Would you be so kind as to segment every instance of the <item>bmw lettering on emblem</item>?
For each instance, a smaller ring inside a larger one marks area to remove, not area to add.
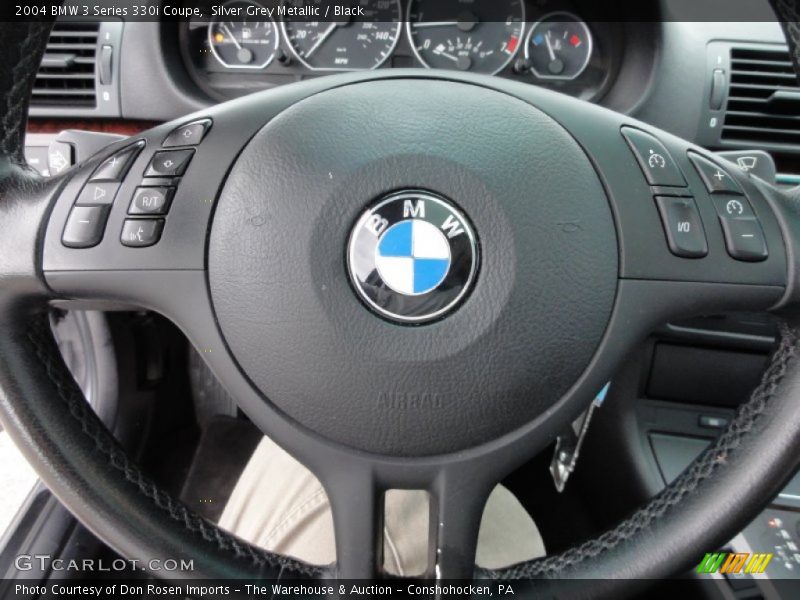
[[[465,216],[445,199],[429,192],[408,191],[390,195],[365,212],[355,226],[350,238],[348,253],[348,266],[355,289],[368,306],[384,317],[403,323],[421,323],[441,317],[451,310],[466,296],[476,275],[478,264],[477,244],[472,228]]]

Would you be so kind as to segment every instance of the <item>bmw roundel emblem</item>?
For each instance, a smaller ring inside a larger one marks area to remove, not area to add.
[[[421,323],[439,318],[454,308],[465,297],[473,282],[478,269],[478,248],[472,227],[463,214],[444,198],[430,192],[418,191],[405,191],[388,196],[366,211],[357,222],[350,237],[348,252],[349,271],[355,289],[367,305],[382,316],[403,323]]]

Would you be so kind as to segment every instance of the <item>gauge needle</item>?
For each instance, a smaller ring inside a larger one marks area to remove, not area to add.
[[[237,48],[237,49],[242,50],[242,46],[241,45],[236,39],[234,35],[228,26],[224,23],[220,23],[221,26],[225,31],[231,39]]]
[[[336,22],[332,22],[328,27],[319,37],[316,42],[305,54],[305,58],[308,59],[330,36],[334,31],[339,24]]]
[[[435,50],[434,52],[439,55],[444,57],[454,62],[458,63],[459,59],[455,56],[448,53],[442,50],[437,52]]]
[[[412,27],[417,28],[442,27],[450,26],[454,26],[458,25],[458,21],[433,21],[429,22],[420,22],[412,23]]]
[[[552,45],[551,38],[551,31],[546,31],[545,38],[546,44],[551,61],[555,61],[556,59],[555,53]]]

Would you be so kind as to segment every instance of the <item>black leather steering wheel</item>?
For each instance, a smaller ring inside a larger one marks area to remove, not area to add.
[[[28,98],[50,29],[47,23],[0,24],[8,55],[0,66],[0,421],[53,492],[89,529],[124,556],[141,559],[193,558],[196,578],[374,578],[379,568],[380,499],[387,488],[427,489],[431,494],[430,577],[536,579],[542,586],[592,578],[585,597],[616,597],[635,588],[635,581],[671,577],[738,532],[776,494],[800,462],[799,394],[800,193],[773,188],[681,139],[602,108],[530,86],[488,77],[408,70],[325,77],[234,100],[118,143],[63,175],[45,181],[25,165],[22,152]],[[783,316],[782,339],[761,384],[718,441],[668,488],[617,527],[562,554],[492,572],[473,568],[478,526],[485,501],[496,482],[542,448],[584,409],[624,354],[666,319],[717,311],[772,310]],[[51,301],[73,299],[156,310],[178,323],[252,420],[317,474],[330,496],[336,532],[337,565],[317,568],[252,547],[192,513],[142,474],[89,408],[60,358],[45,316]],[[390,192],[425,189],[450,199],[467,215],[480,242],[480,267],[472,291],[453,312],[431,323],[409,326],[386,321],[359,300],[348,278],[345,250],[354,224],[367,207]],[[130,198],[143,181],[177,188],[158,241],[146,247],[123,245]],[[102,218],[102,240],[80,246],[62,235],[76,207],[95,176],[115,158],[126,165],[106,191],[114,201],[84,218]],[[182,175],[145,172],[174,128],[203,118],[212,122]],[[671,206],[696,209],[707,247],[669,250],[655,196],[667,217]],[[645,180],[655,172],[637,161],[623,133],[655,143],[685,181]],[[778,0],[773,4],[784,25],[798,70],[798,3]],[[732,247],[725,231],[763,231],[767,253]],[[727,220],[720,198],[744,202],[747,224]],[[704,159],[730,179],[722,192],[701,174]]]

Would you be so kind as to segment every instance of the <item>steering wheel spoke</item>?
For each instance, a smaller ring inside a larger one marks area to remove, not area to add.
[[[793,273],[791,246],[797,233],[785,215],[785,193],[753,177],[736,166],[709,152],[672,135],[613,113],[596,114],[591,124],[581,108],[564,112],[564,123],[584,146],[601,173],[615,216],[620,250],[619,287],[620,298],[630,289],[637,289],[642,304],[628,315],[633,320],[670,296],[669,306],[658,318],[677,318],[730,310],[765,310],[777,308],[783,303],[789,284],[787,273]]]
[[[51,210],[45,225],[39,267],[50,288],[59,296],[73,300],[104,302],[103,306],[140,307],[168,311],[178,300],[186,306],[207,301],[207,293],[200,297],[195,294],[193,273],[204,279],[208,266],[208,233],[222,186],[239,153],[262,126],[290,106],[328,86],[323,82],[313,81],[271,94],[267,98],[251,96],[166,123],[114,144],[63,174],[58,195],[50,200]],[[254,212],[246,217],[244,227],[261,228],[268,215]],[[190,289],[181,287],[188,280]],[[180,322],[177,313],[170,316]]]
[[[243,123],[231,122],[231,113],[219,117],[210,111],[146,131],[138,136],[114,144],[68,173],[69,177],[53,207],[45,232],[42,257],[42,271],[52,289],[64,297],[157,309],[164,308],[164,292],[168,290],[190,302],[186,289],[181,289],[181,282],[191,273],[202,274],[206,269],[206,236],[217,195],[232,161],[254,131]],[[174,273],[173,285],[166,284]],[[229,127],[236,135],[225,134]]]
[[[373,466],[351,461],[342,462],[334,461],[319,475],[325,483],[332,510],[337,548],[336,576],[345,579],[376,579],[386,575],[383,569],[387,530],[384,518],[387,502],[395,501],[404,502],[399,495],[389,499],[388,492],[404,494],[408,485],[415,481],[417,491],[425,491],[428,497],[427,566],[425,572],[412,574],[439,580],[469,579],[473,576],[479,528],[487,499],[495,483],[492,477],[477,477],[475,471],[466,469],[463,465],[417,473],[410,480],[408,470],[386,465],[374,472]]]
[[[383,545],[383,514],[382,495],[378,490],[375,478],[369,469],[348,466],[344,468],[327,472],[327,490],[333,516],[337,559],[336,566],[336,575],[344,579],[360,579],[373,580],[377,578],[382,567]]]
[[[32,170],[6,157],[0,157],[0,303],[17,302],[32,296],[46,295],[46,287],[41,279],[39,240],[41,228],[47,220],[48,209],[57,194],[61,181],[46,181]]]
[[[491,487],[481,484],[479,479],[470,476],[463,470],[442,473],[435,482],[431,496],[429,546],[429,565],[433,566],[430,575],[439,580],[460,580],[472,578],[474,572],[479,530],[484,509]]]

